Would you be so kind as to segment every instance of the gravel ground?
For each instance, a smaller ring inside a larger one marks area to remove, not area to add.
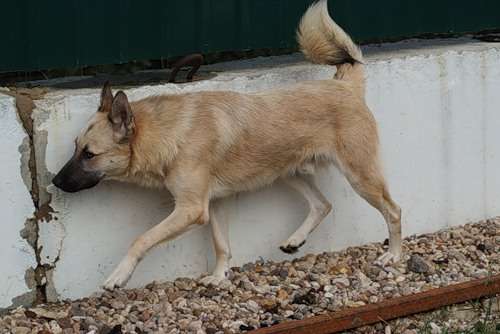
[[[259,262],[247,264],[239,268],[233,268],[229,279],[223,281],[217,286],[205,286],[197,279],[180,278],[172,282],[152,283],[142,289],[123,289],[104,293],[79,300],[27,309],[19,308],[0,318],[0,333],[28,334],[91,333],[95,334],[122,333],[194,333],[199,334],[236,333],[295,319],[301,319],[349,307],[354,307],[447,285],[500,273],[500,217],[485,221],[420,236],[411,236],[404,241],[405,257],[399,264],[381,266],[374,261],[387,250],[386,245],[377,243],[359,247],[352,247],[340,252],[330,252],[282,262]]]

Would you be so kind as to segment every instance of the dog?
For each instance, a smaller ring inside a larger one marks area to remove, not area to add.
[[[343,173],[355,191],[382,214],[387,224],[389,233],[389,250],[378,260],[386,262],[399,261],[401,254],[401,209],[391,198],[379,161],[379,141],[376,122],[365,102],[365,84],[362,52],[328,14],[327,0],[322,0],[309,7],[301,19],[297,32],[298,43],[305,56],[314,63],[336,66],[336,73],[333,79],[300,83],[292,87],[251,94],[221,91],[154,96],[130,103],[122,90],[113,95],[109,84],[103,86],[99,107],[75,142],[76,147],[72,157],[53,179],[53,184],[65,192],[75,192],[92,187],[104,180],[115,180],[135,183],[142,186],[168,189],[175,200],[175,208],[168,217],[136,239],[121,262],[104,283],[106,290],[121,287],[127,283],[138,263],[153,246],[171,240],[197,226],[210,224],[216,253],[216,264],[212,275],[206,277],[204,282],[216,284],[227,276],[231,255],[227,232],[218,221],[215,213],[218,201],[231,194],[258,189],[280,179],[304,196],[309,205],[310,211],[304,222],[280,247],[285,253],[294,253],[303,245],[307,237],[331,211],[332,206],[314,183],[313,176],[317,170],[333,164]]]

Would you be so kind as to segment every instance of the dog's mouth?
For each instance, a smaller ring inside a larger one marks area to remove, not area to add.
[[[84,178],[79,178],[71,177],[67,179],[58,178],[58,175],[55,176],[52,182],[56,187],[66,192],[70,193],[74,193],[83,190],[91,188],[97,185],[101,181],[103,177],[96,176],[88,176]]]
[[[78,163],[75,159],[71,159],[59,172],[53,179],[52,182],[56,187],[66,192],[73,193],[83,190],[91,188],[97,185],[104,177],[104,173],[92,171],[85,171]]]

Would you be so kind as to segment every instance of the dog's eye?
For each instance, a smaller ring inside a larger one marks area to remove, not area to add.
[[[95,154],[91,152],[86,148],[82,153],[83,158],[87,160],[91,159],[96,156],[95,155]]]

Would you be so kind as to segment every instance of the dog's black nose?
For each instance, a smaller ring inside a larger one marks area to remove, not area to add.
[[[54,184],[57,188],[61,189],[62,179],[58,173],[52,180],[52,184]]]

